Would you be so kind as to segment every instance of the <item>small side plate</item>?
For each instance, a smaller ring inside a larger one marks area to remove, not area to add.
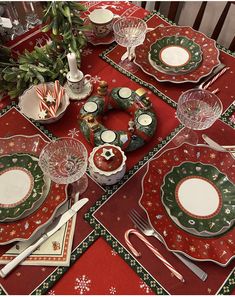
[[[202,60],[202,54],[200,46],[191,39],[184,36],[168,36],[157,40],[156,42],[151,45],[150,54],[150,58],[156,66],[158,70],[162,70],[168,72],[176,73],[189,72],[193,70],[198,67]]]

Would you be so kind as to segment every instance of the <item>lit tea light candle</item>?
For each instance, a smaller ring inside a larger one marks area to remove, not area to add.
[[[70,77],[73,79],[77,78],[79,74],[79,71],[77,67],[77,62],[75,53],[69,53],[67,56],[69,67],[70,73]]]
[[[132,93],[131,89],[130,89],[126,87],[122,88],[121,88],[118,93],[119,95],[122,99],[126,99],[130,97]]]
[[[98,109],[98,105],[94,102],[86,102],[83,108],[85,108],[83,109],[87,112],[93,113],[94,112]]]
[[[138,123],[142,125],[143,126],[149,126],[152,122],[152,117],[150,115],[146,114],[141,114],[137,119]]]
[[[101,133],[101,140],[105,143],[112,143],[116,138],[116,133],[114,131],[110,130],[107,130]]]

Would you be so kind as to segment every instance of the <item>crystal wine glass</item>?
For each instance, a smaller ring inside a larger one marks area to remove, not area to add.
[[[203,89],[192,89],[183,93],[180,97],[178,101],[177,109],[176,113],[179,120],[186,128],[175,138],[175,144],[179,145],[180,144],[186,141],[192,144],[198,144],[198,135],[192,130],[203,130],[209,128],[220,116],[222,112],[223,108],[222,104],[219,98],[215,94]]]
[[[51,142],[44,147],[39,157],[39,164],[43,172],[47,175],[55,182],[59,184],[64,184],[75,183],[76,191],[77,189],[81,195],[86,189],[88,184],[88,180],[85,171],[86,173],[88,155],[87,151],[84,145],[79,141],[72,138],[64,137]]]
[[[134,64],[131,60],[131,47],[135,47],[143,43],[146,35],[147,27],[146,23],[142,19],[135,17],[122,17],[124,18],[119,18],[114,22],[113,27],[114,36],[117,43],[122,46],[127,47],[127,51],[128,55],[127,59],[124,60],[119,62],[119,65],[126,70],[130,71],[133,73],[137,71],[138,69],[137,65]]]

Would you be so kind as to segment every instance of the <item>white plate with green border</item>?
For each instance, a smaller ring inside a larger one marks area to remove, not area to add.
[[[38,205],[38,202],[41,198],[44,192],[45,181],[44,180],[44,175],[38,163],[38,159],[30,155],[26,154],[14,154],[10,155],[0,156],[0,222],[6,221],[7,222],[20,219],[24,217],[30,213],[35,210],[35,205]]]
[[[200,46],[195,42],[191,39],[184,36],[176,36],[167,36],[157,40],[151,46],[149,54],[149,61],[153,67],[160,71],[175,74],[189,73],[195,69],[199,66],[202,60],[202,54]]]
[[[219,235],[227,231],[235,222],[235,186],[224,173],[220,172],[216,167],[208,164],[204,164],[200,162],[184,162],[178,166],[173,167],[171,171],[165,175],[163,184],[161,188],[162,194],[162,202],[173,221],[180,227],[186,231],[194,235],[210,237]]]

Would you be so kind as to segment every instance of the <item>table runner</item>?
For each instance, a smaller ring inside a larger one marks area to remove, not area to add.
[[[144,267],[137,264],[133,257],[129,255],[121,243],[124,243],[123,234],[126,229],[121,232],[115,224],[116,220],[110,220],[110,213],[115,214],[117,221],[122,221],[127,222],[126,215],[127,210],[124,206],[125,211],[123,215],[123,205],[119,207],[118,202],[122,204],[121,195],[128,202],[128,190],[133,195],[133,189],[139,184],[139,180],[136,181],[132,178],[123,185],[119,183],[120,188],[115,186],[105,195],[101,199],[104,206],[98,207],[94,213],[93,209],[86,216],[93,227],[100,229],[103,236],[116,251],[128,262],[130,266],[134,266],[135,271],[141,275]],[[156,95],[171,106],[176,107],[177,99],[182,91],[192,88],[194,85],[189,83],[175,86],[174,84],[166,83],[159,83],[144,73],[140,70],[134,74],[124,70],[117,65],[122,55],[126,50],[115,44],[102,53],[101,57],[107,62],[122,73],[126,75],[134,81],[151,90]],[[200,286],[200,282],[196,278],[193,285],[188,292],[183,286],[170,287],[170,293],[175,294],[223,294],[229,292],[227,285],[232,287],[234,283],[234,259],[227,268],[226,272],[222,269],[225,274],[216,283],[213,279],[209,279],[200,289],[195,291]],[[229,83],[225,85],[224,80],[220,79],[211,87],[220,89],[224,108],[224,112],[221,119],[234,128],[234,95],[232,87]],[[233,69],[235,62],[232,53],[223,49],[221,56],[221,61],[227,65],[232,67],[224,77],[227,82],[231,81],[234,75]],[[166,24],[165,20],[158,17],[155,13],[151,13],[146,19],[149,28],[163,23]],[[225,143],[230,142],[234,144],[231,140],[231,135],[234,131],[230,128],[229,133],[224,133],[227,127],[224,123],[219,123],[223,126],[220,129],[223,134]],[[215,126],[207,131],[213,139],[218,139],[219,133]],[[140,161],[140,167],[134,165],[134,172],[141,176],[143,175],[142,168],[144,161]],[[148,282],[149,286],[156,289],[157,285],[153,281],[152,277],[148,275]],[[216,267],[214,263],[210,263],[213,267],[209,269],[211,274]],[[115,200],[112,195],[116,197],[117,204],[114,202],[112,206],[107,206]],[[152,264],[153,256],[151,257],[149,251],[148,256],[150,257],[149,264]],[[106,198],[110,202],[105,204]],[[228,277],[227,283],[223,281]],[[94,223],[94,217],[98,220]],[[217,286],[212,287],[215,282]],[[139,190],[134,192],[139,194]],[[154,291],[160,293],[157,289]],[[166,294],[167,291],[161,292]],[[208,266],[204,262],[204,266]],[[170,285],[173,284],[171,280]],[[128,184],[128,182],[133,184]],[[105,216],[106,209],[106,218]]]
[[[151,155],[155,153],[169,141],[181,127],[177,128],[178,122],[174,117],[174,109],[163,101],[158,99],[158,115],[165,113],[170,115],[172,121],[161,121],[164,117],[162,116],[157,130],[158,136],[154,139],[155,143],[151,143],[139,150],[128,158],[128,167],[129,171],[125,177],[125,180],[129,179],[135,171],[141,167]],[[102,60],[95,59],[100,52],[106,48],[106,46],[98,46],[100,47],[89,46],[90,51],[84,51],[83,56],[87,57],[82,61],[82,70],[91,74],[98,79],[105,79],[113,86],[119,86],[122,81],[123,86],[130,85],[135,89],[142,83],[140,80],[136,83],[132,82],[114,69],[106,66],[108,65]],[[64,119],[55,124],[46,127],[57,136],[70,136],[75,137],[81,140],[87,145],[88,151],[91,151],[91,147],[85,142],[85,140],[78,130],[77,123],[77,114],[82,103],[74,103],[69,107]],[[45,279],[45,274],[41,276],[38,284],[37,289],[27,288],[23,290],[20,288],[24,294],[29,294],[26,292],[31,292],[35,294],[40,294],[44,293],[63,275],[67,268],[61,267],[54,269]],[[72,265],[88,247],[99,237],[100,233],[103,235],[101,229],[97,228],[86,237],[73,251],[71,262]],[[54,293],[65,293],[69,291],[74,292],[69,288],[65,288],[66,282],[60,281],[56,287]],[[132,292],[143,293],[151,293],[152,291],[143,282]],[[229,118],[234,109],[230,106],[224,114],[222,119],[231,125],[231,122]],[[229,293],[234,285],[234,279],[231,277],[228,284],[223,287],[227,288],[221,293]],[[161,294],[165,292],[160,286],[153,281],[151,286],[157,294]],[[92,245],[92,250],[101,247],[105,251],[109,250],[100,240]],[[108,1],[101,5],[108,5],[108,9],[113,9],[116,14],[117,3]],[[146,12],[139,8],[133,10],[135,16],[142,17]],[[129,4],[121,3],[122,11],[132,9]],[[128,271],[128,276],[138,282],[140,278],[136,278],[126,267],[124,271]],[[12,134],[17,133],[17,129],[13,126],[6,132]],[[98,200],[94,206],[90,209],[92,213],[102,202]],[[10,286],[10,282],[3,284],[6,292],[11,293],[8,289]],[[144,273],[140,275],[145,282],[149,278],[148,275]],[[16,294],[21,294],[19,288],[13,288],[12,292]],[[35,43],[35,37],[30,36],[31,46]],[[99,1],[92,4],[92,9],[101,4]],[[155,100],[155,93],[149,93],[151,100]],[[23,47],[21,43],[15,48],[22,46],[22,49],[30,40],[26,40]],[[112,121],[107,118],[107,125],[112,126]],[[19,280],[16,276],[11,279],[12,283]],[[1,107],[5,107],[6,102],[0,102]],[[45,133],[47,131],[42,126],[38,125]],[[86,293],[87,291],[83,292],[78,288],[77,293]],[[112,293],[116,291],[110,287],[110,291],[106,291]],[[108,193],[113,190],[107,187],[106,191]],[[67,278],[66,276],[62,279],[70,279],[70,273]],[[93,204],[99,195],[93,198]],[[93,287],[94,291],[88,291],[94,293],[98,292]],[[100,293],[102,293],[102,285],[100,285]],[[88,215],[86,219],[93,220]],[[75,267],[79,266],[80,259]],[[116,5],[115,9],[110,6]],[[121,186],[117,185],[114,190]],[[32,127],[28,130],[35,130]],[[159,93],[160,98],[163,93]],[[175,107],[175,103],[170,105]],[[171,98],[168,103],[173,101]],[[49,136],[53,137],[52,132]],[[101,194],[103,190],[99,189]],[[122,294],[126,293],[124,289]],[[145,155],[149,152],[149,156]],[[97,223],[95,219],[94,224]],[[109,257],[106,258],[108,262]],[[124,265],[119,262],[120,265]]]

